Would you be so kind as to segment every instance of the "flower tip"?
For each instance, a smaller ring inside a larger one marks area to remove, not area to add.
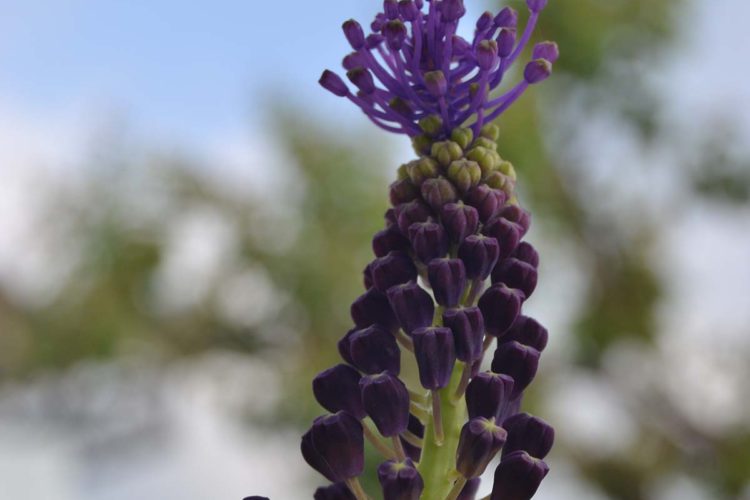
[[[343,23],[342,28],[348,41],[354,50],[358,50],[364,47],[365,43],[365,34],[360,24],[355,19],[349,19]]]
[[[558,60],[559,56],[559,48],[556,42],[549,41],[544,41],[546,42],[541,42],[535,45],[532,55],[532,59],[543,59],[549,61],[550,63],[554,63]]]
[[[453,22],[458,20],[465,15],[466,11],[463,0],[444,0],[441,5],[442,8],[441,13],[444,20],[449,22]]]
[[[369,95],[375,91],[375,84],[372,76],[370,72],[364,68],[360,67],[348,71],[347,74],[348,79],[364,94]]]
[[[495,16],[494,21],[495,26],[499,28],[516,28],[518,21],[518,14],[516,10],[511,7],[505,7]]]
[[[527,0],[527,5],[530,11],[537,13],[544,9],[546,7],[547,3],[548,0]]]
[[[343,80],[335,73],[329,70],[325,70],[322,74],[319,80],[319,84],[324,88],[339,97],[345,97],[349,95],[349,91]]]
[[[448,83],[443,72],[439,70],[431,71],[424,74],[424,78],[425,84],[428,90],[434,97],[443,97],[447,92]]]
[[[545,59],[535,59],[527,64],[524,70],[524,78],[527,83],[534,84],[544,81],[551,75],[552,70],[552,66],[551,62]]]

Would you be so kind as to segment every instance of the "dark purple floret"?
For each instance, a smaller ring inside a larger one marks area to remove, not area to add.
[[[388,373],[365,376],[360,381],[363,405],[367,413],[373,421],[381,435],[388,437],[396,436],[407,429],[409,418],[409,393],[403,382],[396,377]]]
[[[507,205],[500,211],[499,216],[517,224],[522,229],[519,236],[523,237],[529,229],[531,224],[531,214],[517,205]]]
[[[399,252],[390,252],[386,256],[380,257],[374,260],[371,267],[372,278],[374,287],[382,293],[386,293],[388,289],[395,285],[403,284],[416,279],[417,275],[417,270],[411,258],[406,254]]]
[[[532,347],[541,352],[544,350],[548,342],[548,333],[547,329],[534,319],[526,316],[520,315],[509,331],[502,339],[504,342],[511,341],[516,341],[522,344]]]
[[[535,45],[532,54],[532,59],[545,59],[551,63],[556,62],[559,57],[559,50],[558,45],[554,42],[547,41],[545,42],[541,42]]]
[[[488,419],[493,418],[500,422],[500,416],[505,413],[505,409],[510,402],[513,391],[514,382],[512,378],[508,375],[489,372],[482,372],[473,377],[471,381],[467,387],[465,396],[468,412],[470,418],[483,417]]]
[[[464,263],[467,278],[474,280],[478,279],[484,281],[490,274],[494,268],[499,258],[500,249],[498,241],[494,238],[479,234],[475,234],[467,237],[458,249],[458,256]]]
[[[513,254],[513,258],[514,257],[531,265],[535,268],[538,268],[539,264],[539,255],[533,246],[526,241],[520,243]]]
[[[479,477],[484,471],[489,463],[502,448],[507,438],[507,431],[495,423],[494,419],[488,419],[480,417],[470,419],[462,428],[457,449],[456,468],[464,477],[469,478]]]
[[[350,309],[351,317],[355,324],[359,328],[365,328],[374,325],[379,325],[391,332],[395,331],[398,327],[398,322],[388,302],[387,296],[374,288],[370,288],[353,302]]]
[[[337,483],[324,487],[317,488],[314,494],[314,500],[355,500],[357,499],[345,483]]]
[[[504,260],[497,265],[492,273],[492,283],[503,283],[507,286],[522,291],[524,295],[524,299],[528,299],[536,288],[538,277],[538,273],[535,267],[528,263],[512,257]]]
[[[522,295],[519,291],[512,289],[501,283],[498,283],[486,290],[480,299],[478,305],[483,315],[486,330],[487,334],[497,337],[501,337],[514,323],[520,312]]]
[[[456,203],[451,203],[444,205],[441,214],[442,222],[449,237],[452,242],[457,244],[461,244],[467,236],[471,235],[476,232],[479,222],[479,218],[477,210],[473,207],[466,205],[459,201]]]
[[[421,493],[424,488],[424,484],[421,476],[410,459],[406,459],[404,462],[388,461],[381,464],[378,468],[378,477],[383,493],[383,500],[419,500]]]
[[[513,452],[520,450],[524,451],[533,457],[540,459],[545,458],[551,449],[554,442],[554,429],[540,418],[524,413],[519,413],[508,418],[504,421],[503,426],[508,431],[508,437],[506,445],[503,451],[503,457]]]
[[[464,487],[459,495],[455,500],[475,500],[478,491],[481,483],[481,478],[473,478],[466,482]]]
[[[543,460],[534,458],[522,451],[518,451],[506,456],[495,470],[493,488],[491,495],[491,500],[529,500],[533,497],[542,481],[550,470]]]
[[[429,293],[420,287],[416,282],[395,286],[389,289],[387,295],[392,308],[397,317],[402,328],[407,334],[411,334],[415,329],[431,325],[434,315],[434,303]]]
[[[365,412],[362,404],[359,383],[361,376],[358,371],[347,365],[339,364],[320,373],[313,380],[312,386],[314,395],[321,406],[332,413],[343,410],[359,419],[364,418]]]
[[[504,192],[493,188],[485,184],[480,184],[469,191],[465,199],[466,203],[476,208],[481,222],[486,223],[496,215],[504,204],[506,200],[506,196]]]
[[[505,259],[515,251],[520,241],[520,236],[522,228],[518,225],[502,217],[498,216],[490,220],[484,227],[482,231],[485,235],[495,238],[498,241],[500,250],[500,260]]]
[[[409,237],[415,254],[418,259],[427,265],[432,260],[443,256],[447,254],[449,244],[447,234],[440,224],[433,222],[422,222],[412,224],[409,229]]]
[[[418,198],[419,192],[416,186],[408,179],[401,179],[392,183],[389,188],[389,195],[391,203],[395,206],[399,204],[406,203]]]
[[[465,362],[472,362],[478,360],[482,355],[483,349],[484,327],[483,317],[478,307],[465,307],[467,308],[446,309],[443,314],[443,323],[445,327],[450,328],[453,333],[455,344],[456,356],[458,360]]]
[[[323,416],[316,419],[308,432],[303,435],[301,446],[302,455],[308,464],[332,482],[340,482],[360,475],[364,467],[364,443],[362,426],[356,418],[343,411],[335,414]]]
[[[458,200],[458,194],[452,183],[448,180],[442,177],[438,177],[425,180],[422,184],[420,189],[422,196],[425,201],[436,213],[440,213],[444,204],[452,203]]]
[[[409,246],[409,240],[400,232],[396,226],[391,226],[380,231],[373,236],[372,245],[373,251],[376,257],[382,257],[393,251],[400,252],[408,252]]]
[[[466,285],[466,275],[463,262],[459,259],[435,258],[429,262],[428,269],[428,278],[437,303],[447,308],[456,307],[459,303]]]
[[[453,335],[449,328],[441,327],[431,327],[415,330],[412,335],[414,343],[414,349],[418,367],[420,382],[424,388],[432,390],[440,389],[447,386],[450,380],[454,365],[456,360]]]
[[[356,327],[349,330],[339,341],[337,345],[338,350],[343,360],[349,364],[354,366],[354,362],[352,358],[351,359],[350,346],[351,336],[359,330]]]
[[[379,326],[375,325],[356,332],[349,338],[349,354],[355,367],[364,373],[373,374],[387,371],[398,377],[400,370],[400,351],[395,337]]]
[[[363,283],[365,290],[367,290],[373,287],[372,268],[372,262],[367,265],[363,271]]]
[[[491,367],[493,372],[510,375],[514,381],[514,386],[511,400],[516,399],[531,382],[535,376],[538,368],[540,353],[532,347],[526,346],[515,341],[500,344],[495,352]]]
[[[397,224],[403,235],[408,236],[411,225],[418,222],[424,222],[428,220],[431,215],[430,209],[425,203],[420,200],[413,200],[411,202],[399,205],[394,210],[397,220]]]

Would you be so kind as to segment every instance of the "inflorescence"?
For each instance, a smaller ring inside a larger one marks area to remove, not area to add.
[[[369,37],[355,20],[344,22],[343,30],[354,51],[343,59],[348,78],[358,89],[355,95],[336,74],[326,70],[319,81],[326,89],[357,104],[380,128],[411,136],[418,158],[398,168],[398,178],[390,187],[391,208],[385,213],[385,227],[371,240],[375,258],[364,270],[364,292],[350,307],[353,326],[337,344],[343,362],[318,374],[311,384],[316,400],[330,413],[317,418],[301,440],[303,459],[332,483],[315,491],[315,500],[368,499],[358,477],[364,472],[366,440],[383,459],[376,471],[384,500],[474,500],[481,476],[493,460],[500,460],[494,471],[491,500],[527,500],[533,496],[549,469],[543,460],[553,446],[554,430],[540,418],[519,412],[524,392],[535,376],[549,334],[541,324],[521,311],[537,285],[539,254],[524,238],[530,227],[530,214],[518,205],[515,168],[497,153],[498,128],[490,123],[530,86],[547,78],[559,51],[552,41],[535,44],[522,81],[500,96],[491,96],[514,61],[522,54],[546,0],[526,0],[530,15],[523,33],[517,38],[518,15],[511,7],[479,17],[473,41],[456,36],[457,23],[465,13],[463,0],[427,0],[426,10],[422,0],[385,0],[384,11],[376,16]],[[482,372],[482,362],[492,353],[490,369]]]

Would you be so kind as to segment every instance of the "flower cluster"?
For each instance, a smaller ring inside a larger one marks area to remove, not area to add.
[[[465,11],[462,0],[427,0],[426,10],[422,0],[384,0],[384,11],[376,16],[369,37],[355,20],[344,23],[343,30],[354,51],[343,59],[348,78],[358,91],[354,94],[340,77],[327,70],[319,80],[324,88],[357,104],[379,127],[411,136],[418,158],[398,168],[398,178],[390,187],[391,208],[385,213],[385,227],[371,240],[375,258],[364,270],[364,292],[350,307],[353,326],[337,344],[343,362],[318,374],[312,384],[314,396],[328,414],[318,417],[302,438],[301,449],[304,460],[333,484],[317,489],[314,499],[369,499],[358,479],[364,469],[366,440],[383,458],[377,472],[384,499],[474,500],[484,470],[498,456],[490,500],[530,500],[549,470],[543,460],[553,446],[554,430],[544,421],[520,411],[524,391],[534,379],[548,336],[547,329],[521,311],[536,288],[539,257],[533,246],[522,240],[530,228],[530,214],[518,205],[515,168],[497,152],[498,128],[490,123],[530,86],[547,78],[558,55],[556,43],[542,42],[532,48],[532,60],[524,68],[522,81],[500,96],[491,97],[512,63],[522,54],[546,0],[527,0],[528,24],[517,38],[518,14],[509,6],[496,15],[484,13],[477,23],[473,41],[456,36],[456,28]],[[482,372],[483,360],[491,354],[490,370]]]

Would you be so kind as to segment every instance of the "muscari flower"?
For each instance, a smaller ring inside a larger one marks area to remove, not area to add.
[[[318,81],[327,90],[354,103],[380,128],[410,137],[418,158],[402,166],[388,193],[392,206],[385,212],[385,227],[372,238],[374,259],[364,270],[365,291],[351,306],[352,327],[337,344],[344,363],[320,373],[312,384],[316,398],[330,414],[318,418],[302,439],[302,454],[309,464],[334,484],[317,489],[315,498],[368,498],[357,478],[363,471],[365,439],[385,460],[377,472],[385,499],[474,499],[479,486],[479,475],[496,455],[501,456],[492,487],[491,499],[520,500],[531,499],[548,470],[543,460],[553,442],[553,430],[542,420],[520,412],[524,390],[533,379],[549,332],[521,311],[537,285],[538,252],[524,240],[531,222],[529,213],[520,207],[515,190],[517,178],[513,165],[497,152],[498,129],[492,123],[531,86],[548,78],[560,52],[553,42],[536,43],[514,82],[507,82],[511,66],[524,56],[546,0],[527,0],[528,17],[524,27],[519,26],[519,14],[508,6],[496,14],[485,12],[476,23],[473,37],[463,39],[456,28],[465,14],[464,0],[386,0],[367,32],[354,19],[344,23],[343,32],[353,51],[343,59],[346,79],[327,69]],[[420,385],[402,377],[402,364],[419,373]],[[489,373],[479,367],[497,342]]]

